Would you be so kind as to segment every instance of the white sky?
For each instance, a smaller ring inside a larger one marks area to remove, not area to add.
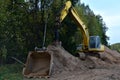
[[[108,42],[111,44],[116,43],[120,43],[120,36],[119,38],[120,32],[120,0],[81,0],[82,3],[85,3],[85,5],[89,5],[90,9],[93,10],[94,13],[96,14],[100,14],[103,18],[103,20],[106,24],[109,29],[108,28],[107,34],[110,38],[110,40]]]

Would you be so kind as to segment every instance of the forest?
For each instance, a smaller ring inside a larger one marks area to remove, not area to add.
[[[55,19],[57,15],[60,11],[64,5],[64,3],[68,0],[0,0],[0,65],[6,64],[10,64],[16,62],[10,57],[14,57],[22,61],[23,62],[25,62],[27,56],[29,51],[33,51],[36,46],[38,47],[42,47],[44,46],[46,47],[53,42],[54,38],[54,29]],[[109,38],[106,34],[106,33],[108,29],[101,15],[97,15],[92,11],[88,5],[84,5],[86,4],[80,2],[80,0],[71,0],[73,5],[77,11],[80,17],[88,28],[89,30],[89,34],[90,36],[94,36],[96,35],[100,36],[102,44],[106,45],[107,47]],[[76,46],[81,43],[82,39],[82,36],[77,26],[72,19],[68,16],[67,17],[62,23],[60,29],[60,39],[62,42],[62,46],[73,55],[75,54]],[[45,44],[43,44],[44,33],[45,25],[46,27],[46,37]]]

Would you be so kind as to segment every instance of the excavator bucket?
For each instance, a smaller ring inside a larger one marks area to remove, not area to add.
[[[51,75],[51,71],[52,65],[51,63],[53,59],[51,58],[53,58],[51,53],[50,55],[49,52],[45,51],[32,51],[30,52],[29,52],[26,63],[25,67],[23,69],[23,75],[28,78],[32,78],[33,76],[33,78],[48,77]]]

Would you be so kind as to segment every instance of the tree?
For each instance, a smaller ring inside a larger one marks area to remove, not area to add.
[[[45,46],[47,47],[53,41],[54,37],[54,29],[55,21],[56,17],[64,6],[64,2],[65,4],[66,0],[32,0],[34,1],[32,2],[23,2],[23,0],[1,0],[0,3],[0,11],[1,9],[0,16],[0,53],[1,57],[3,54],[4,60],[6,57],[6,62],[13,62],[11,59],[12,56],[24,61],[29,51],[34,50],[35,47],[42,47],[43,45],[43,43],[44,29],[47,24],[46,35],[46,42]],[[80,4],[80,2],[79,0],[72,0],[75,8],[76,8],[78,13],[79,13],[80,17],[88,28],[89,28],[89,31],[90,35],[99,35],[101,39],[103,44],[107,45],[108,44],[107,42],[108,38],[106,34],[107,28],[101,16],[99,15],[95,15],[93,11],[90,9],[88,5],[87,6],[84,4]],[[77,27],[77,25],[73,22],[71,18],[68,18],[71,16],[67,16],[65,20],[62,22],[60,30],[60,39],[62,42],[65,49],[72,53],[75,53],[76,47],[76,45],[80,44],[82,40],[82,36],[81,33]],[[0,62],[2,59],[3,58],[0,58]],[[79,6],[78,4],[79,1]]]

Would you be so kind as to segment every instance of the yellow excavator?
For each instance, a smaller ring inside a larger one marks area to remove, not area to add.
[[[78,53],[80,52],[82,54],[79,54],[81,58],[82,57],[83,57],[83,53],[90,53],[90,54],[93,53],[103,52],[104,50],[104,45],[102,45],[100,41],[100,37],[98,36],[89,36],[89,34],[88,29],[80,18],[77,12],[73,6],[72,5],[71,1],[67,1],[65,4],[65,5],[61,12],[59,17],[56,19],[58,19],[57,24],[61,24],[61,22],[65,19],[67,15],[69,15],[73,18],[72,19],[76,22],[78,29],[79,27],[82,34],[83,39],[82,44],[80,44],[77,48]],[[55,36],[56,39],[54,40],[59,41],[59,35],[58,37],[59,33],[57,31],[58,31],[57,29],[55,35],[56,37]],[[55,26],[57,27],[60,25]],[[85,57],[86,54],[84,54]]]
[[[60,11],[60,15],[55,19],[57,20],[55,24],[55,43],[59,43],[59,34],[58,30],[59,28],[59,24],[61,24],[61,22],[65,19],[67,15],[69,15],[73,18],[70,19],[73,19],[76,23],[80,29],[80,30],[82,34],[83,40],[82,44],[80,44],[77,48],[78,54],[79,52],[80,57],[83,57],[83,54],[81,56],[81,52],[82,54],[83,52],[85,56],[88,53],[93,54],[91,53],[98,54],[99,52],[103,52],[104,51],[104,47],[101,43],[100,41],[100,37],[98,36],[91,36],[89,37],[88,29],[80,18],[77,12],[73,6],[72,5],[71,1],[67,1],[65,4],[64,8]],[[48,51],[47,53],[47,50],[38,51],[40,50],[36,51],[33,51],[29,52],[27,59],[25,68],[23,70],[23,75],[27,77],[38,76],[47,76],[51,74],[51,70],[52,66],[51,64],[53,59],[51,58],[53,57],[51,53],[50,55]]]

